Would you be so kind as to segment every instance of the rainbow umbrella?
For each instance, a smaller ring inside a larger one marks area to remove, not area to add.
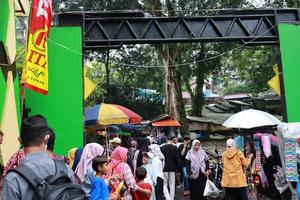
[[[142,119],[139,115],[128,109],[122,106],[113,104],[107,104],[101,103],[103,104],[96,105],[92,107],[85,110],[85,125],[90,126],[88,125],[93,125],[98,124],[106,126],[106,125],[119,124],[127,124],[125,123],[137,124],[141,123],[141,119]]]

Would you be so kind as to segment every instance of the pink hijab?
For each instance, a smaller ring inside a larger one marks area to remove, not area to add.
[[[109,165],[110,173],[111,176],[116,175],[123,175],[124,171],[124,169],[127,157],[128,149],[123,147],[118,147],[112,152],[111,157],[111,161]]]
[[[83,180],[84,182],[84,178],[89,165],[90,165],[94,157],[98,156],[99,154],[101,157],[102,153],[103,155],[104,149],[100,144],[96,143],[89,143],[84,147],[83,152],[75,172],[82,182]]]
[[[199,140],[194,140],[192,143],[192,147],[190,151],[187,153],[186,158],[188,160],[190,160],[191,166],[191,175],[193,179],[194,179],[198,178],[200,170],[203,174],[206,170],[206,165],[205,161],[209,159],[205,151],[201,148],[197,151],[195,150],[195,146],[197,143],[201,144]]]

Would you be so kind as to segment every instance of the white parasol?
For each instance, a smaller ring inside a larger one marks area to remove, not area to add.
[[[257,127],[268,126],[273,126],[277,125],[281,123],[282,122],[272,115],[266,112],[258,110],[253,109],[249,109],[237,113],[228,118],[222,125],[228,128],[236,128],[249,129]]]

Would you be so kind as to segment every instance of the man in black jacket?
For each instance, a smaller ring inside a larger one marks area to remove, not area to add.
[[[181,170],[183,178],[184,188],[184,196],[187,196],[189,193],[189,183],[188,179],[189,173],[189,167],[186,159],[185,159],[187,154],[191,147],[190,144],[190,138],[187,136],[186,136],[182,139],[184,139],[184,143],[179,146],[179,150],[181,166]]]
[[[178,148],[173,144],[172,143],[174,137],[170,135],[167,139],[167,144],[166,144],[161,147],[161,151],[163,154],[165,158],[164,175],[164,195],[166,200],[174,200],[175,192],[175,181],[176,173],[179,169],[180,165]],[[169,185],[170,190],[169,192],[168,187]]]

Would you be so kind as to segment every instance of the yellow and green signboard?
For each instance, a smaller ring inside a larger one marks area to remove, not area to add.
[[[83,140],[84,123],[83,122],[83,67],[81,51],[82,53],[82,35],[80,27],[52,27],[50,33],[48,42],[49,74],[49,90],[48,95],[43,95],[30,90],[26,90],[26,107],[31,109],[30,115],[36,114],[40,114],[46,117],[50,126],[53,128],[55,133],[56,133],[55,152],[66,155],[69,149],[82,146]]]

